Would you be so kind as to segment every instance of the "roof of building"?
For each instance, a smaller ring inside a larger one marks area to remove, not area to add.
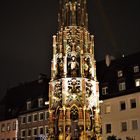
[[[5,119],[15,117],[19,114],[26,104],[27,101],[30,100],[34,100],[42,97],[44,100],[48,101],[49,82],[49,79],[48,79],[43,75],[39,77],[39,79],[30,82],[24,83],[23,83],[15,87],[8,89],[6,94],[1,103],[1,104],[5,105]]]
[[[140,68],[140,52],[130,55],[126,56],[124,56],[118,59],[110,60],[111,61],[109,66],[107,66],[105,60],[104,60],[97,62],[97,78],[99,82],[100,92],[100,97],[101,99],[105,99],[110,98],[127,94],[129,94],[140,91],[140,87],[136,87],[135,84],[135,79],[140,78],[140,72],[134,73],[134,69],[132,68],[135,66],[139,66]],[[126,90],[120,92],[118,89],[118,84],[124,81],[126,84]],[[102,93],[102,87],[103,87],[106,86],[108,87],[108,94],[104,95]],[[118,71],[122,71],[123,73],[122,77],[118,77]]]

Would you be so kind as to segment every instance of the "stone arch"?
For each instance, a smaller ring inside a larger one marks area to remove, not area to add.
[[[79,110],[77,106],[76,105],[72,105],[71,109],[70,110],[70,117],[72,121],[78,120],[79,116]]]

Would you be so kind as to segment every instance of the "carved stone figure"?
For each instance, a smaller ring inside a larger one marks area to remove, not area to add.
[[[63,62],[64,63],[63,61],[63,57],[61,55],[63,54],[60,54],[60,55],[57,59],[56,72],[56,74],[57,78],[61,78],[59,77],[63,76],[64,71],[63,64],[64,66]]]
[[[68,89],[69,93],[79,93],[80,91],[80,84],[79,86],[80,81],[75,80],[77,79],[73,79],[69,81],[68,85]]]
[[[86,84],[86,91],[88,98],[92,93],[92,86],[93,86],[91,82],[89,81],[87,81]]]
[[[68,66],[70,69],[69,68],[71,75],[71,76],[76,77],[77,75],[77,70],[79,66],[79,63],[77,61],[75,56],[72,56],[70,62],[68,62]]]
[[[61,82],[60,81],[56,81],[56,83],[54,87],[54,96],[58,97],[59,98],[63,97],[62,96],[61,91],[62,93],[62,89]]]
[[[89,78],[92,74],[92,69],[90,59],[91,58],[85,57],[83,63],[83,68],[84,76]]]

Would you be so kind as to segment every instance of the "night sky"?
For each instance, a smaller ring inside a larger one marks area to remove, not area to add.
[[[0,2],[0,98],[3,96],[7,89],[17,85],[22,82],[31,81],[37,79],[39,73],[43,73],[47,75],[48,78],[50,78],[50,67],[52,56],[52,35],[57,32],[57,20],[58,4],[58,0],[4,0]],[[97,61],[104,59],[105,54],[109,54],[113,55],[117,57],[123,54],[127,55],[135,52],[140,51],[140,4],[139,0],[88,0],[89,26],[89,30],[91,34],[94,34],[95,38],[95,56]]]

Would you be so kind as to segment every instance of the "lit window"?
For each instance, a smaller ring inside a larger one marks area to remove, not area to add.
[[[38,131],[40,131],[37,133],[41,134],[45,133],[43,131],[43,127],[39,127]]]
[[[106,124],[106,133],[111,133],[111,124]]]
[[[49,133],[49,129],[48,126],[45,126],[45,134],[48,134]]]
[[[103,87],[102,90],[102,95],[104,95],[108,94],[108,87]]]
[[[1,127],[1,132],[4,132],[5,130],[5,124],[2,124]]]
[[[134,73],[140,72],[139,71],[139,66],[135,66],[133,67]]]
[[[31,128],[29,128],[27,132],[27,136],[30,137],[31,135]]]
[[[33,136],[36,136],[37,134],[37,128],[33,128]]]
[[[11,124],[9,122],[7,125],[7,131],[10,131],[11,129]]]
[[[123,76],[123,72],[124,71],[120,70],[118,72],[118,77],[122,77]]]
[[[30,110],[31,108],[31,101],[28,101],[27,104],[27,110]]]
[[[138,87],[140,86],[140,79],[136,79],[135,82],[135,86]]]
[[[138,128],[138,121],[136,120],[132,120],[132,130],[137,130]]]
[[[125,82],[121,82],[120,84],[119,82],[119,91],[122,91],[126,89],[126,87]]]
[[[37,121],[37,113],[35,114],[33,114],[33,122]]]
[[[111,106],[110,105],[106,105],[105,108],[105,113],[107,114],[111,112]]]
[[[47,112],[49,111],[45,112],[45,119],[48,120],[49,118],[49,112]]]
[[[26,123],[26,116],[22,116],[21,119],[21,123],[23,123],[21,124]]]
[[[130,99],[130,102],[131,108],[136,108],[136,99]]]
[[[32,120],[32,116],[31,115],[27,115],[27,121],[29,124]]]
[[[16,126],[16,122],[13,122],[13,130],[16,130],[17,124]]]
[[[21,130],[21,138],[24,138],[26,136],[26,132],[25,129],[23,130]]]
[[[120,109],[121,111],[126,109],[126,106],[125,101],[121,101],[120,104]]]
[[[43,107],[43,98],[39,98],[38,101],[38,107]]]
[[[40,121],[43,120],[44,116],[44,113],[42,112],[40,113],[39,114],[39,119]]]
[[[127,131],[127,122],[122,122],[121,125],[121,130],[123,131]]]

